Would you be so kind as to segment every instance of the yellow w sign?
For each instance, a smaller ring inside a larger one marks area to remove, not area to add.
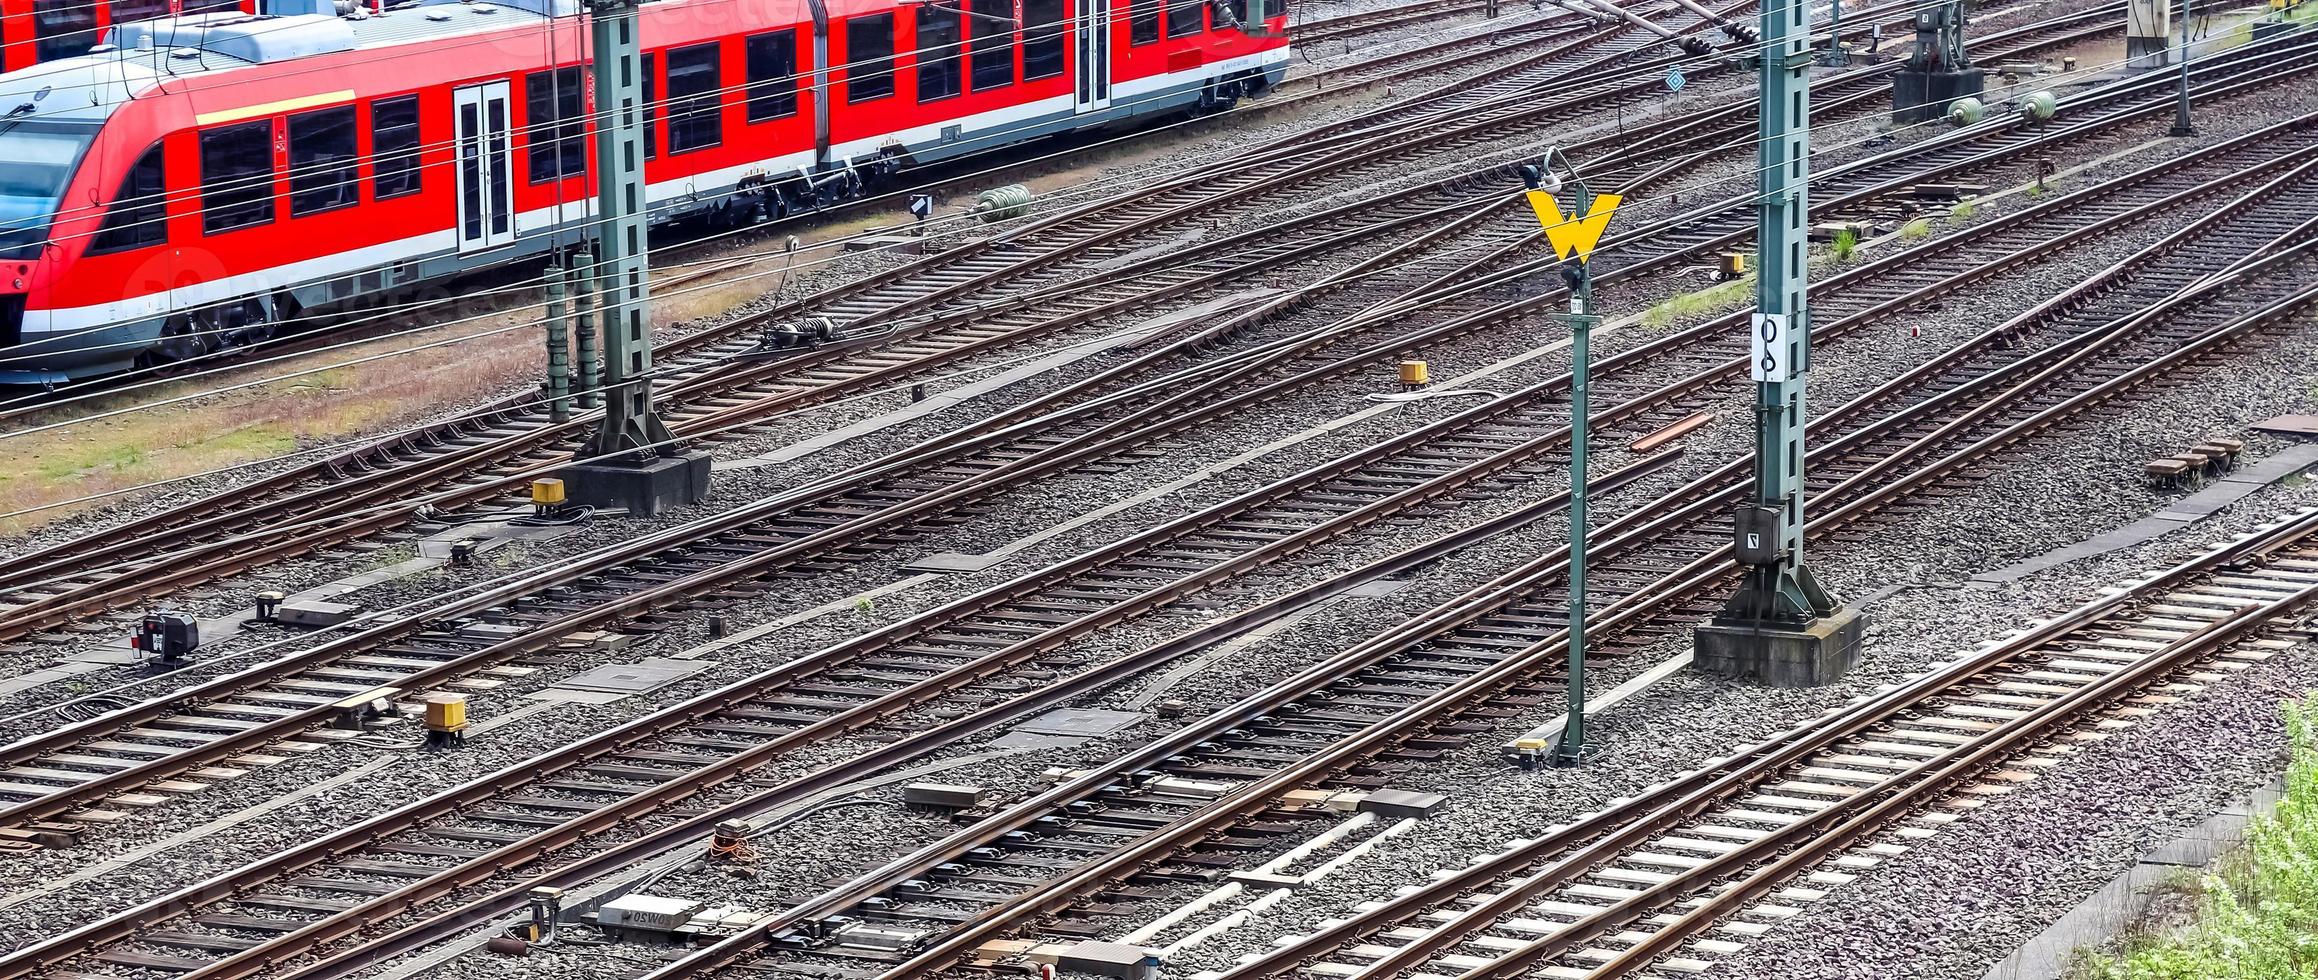
[[[1529,190],[1527,197],[1557,255],[1566,261],[1574,253],[1580,262],[1587,261],[1603,234],[1611,217],[1622,201],[1622,196],[1614,194],[1603,194],[1594,196],[1587,214],[1581,219],[1565,218],[1552,194],[1542,190]]]

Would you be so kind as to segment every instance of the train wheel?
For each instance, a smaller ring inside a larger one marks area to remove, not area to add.
[[[215,347],[247,347],[257,345],[273,338],[278,329],[264,304],[255,299],[242,301],[238,308],[223,309],[219,318],[226,328]]]
[[[165,320],[160,334],[153,346],[139,356],[149,367],[164,367],[204,356],[217,348],[220,339],[210,312],[205,310],[194,313],[173,315]]]

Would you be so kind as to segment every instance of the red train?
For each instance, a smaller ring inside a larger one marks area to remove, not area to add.
[[[300,0],[322,9],[298,14],[205,13],[114,25],[96,51],[0,75],[0,383],[50,384],[253,342],[287,317],[573,246],[591,214],[586,18],[576,0],[420,0],[356,9],[346,0]],[[859,191],[902,167],[1062,132],[1227,103],[1280,81],[1288,59],[1285,0],[661,0],[642,6],[648,117],[646,176],[654,220],[760,221]]]

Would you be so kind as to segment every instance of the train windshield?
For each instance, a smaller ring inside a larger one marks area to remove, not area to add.
[[[36,257],[59,207],[64,192],[77,163],[98,132],[94,125],[30,119],[0,119],[0,258],[23,259]]]

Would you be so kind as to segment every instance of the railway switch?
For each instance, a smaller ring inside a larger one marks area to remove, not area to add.
[[[465,733],[469,726],[467,716],[467,696],[462,694],[439,693],[428,696],[425,702],[424,717],[426,747],[432,750],[456,749],[463,746]]]
[[[187,663],[200,644],[198,623],[192,616],[174,611],[160,610],[149,613],[141,619],[130,639],[131,648],[154,656],[162,667],[176,667]]]

